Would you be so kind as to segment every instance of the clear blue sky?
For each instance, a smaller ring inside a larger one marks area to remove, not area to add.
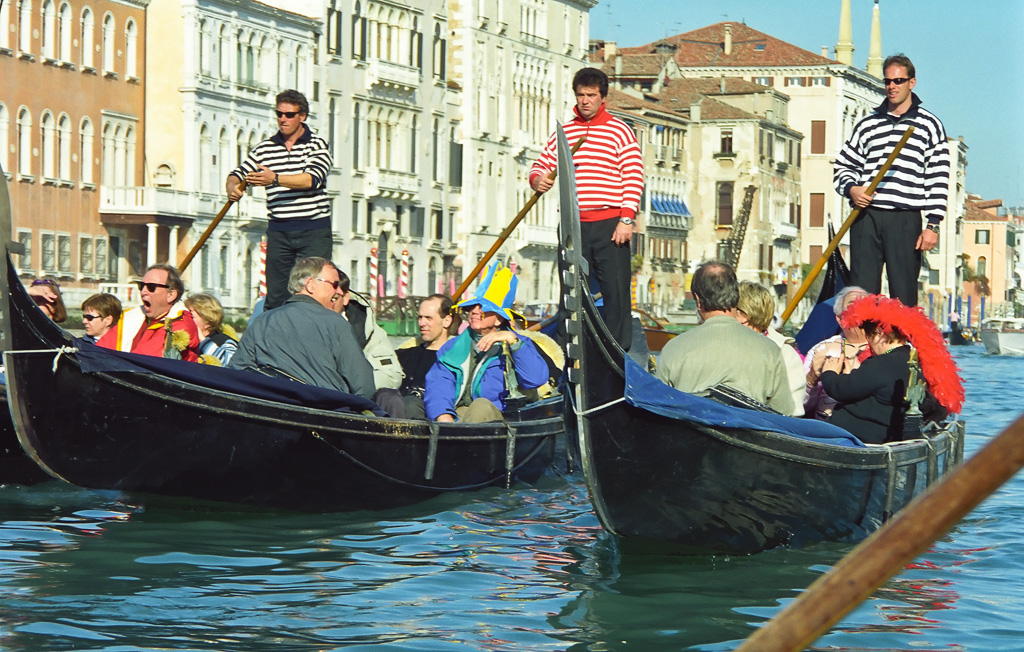
[[[963,137],[968,147],[967,190],[988,199],[1001,198],[1007,206],[1024,206],[1024,0],[880,0],[883,57],[902,51],[915,62],[918,82],[915,89],[925,106],[941,118],[950,137]],[[590,38],[613,40],[623,47],[636,46],[726,20],[740,21],[752,28],[818,54],[824,45],[833,48],[837,41],[841,0],[602,0],[590,13]],[[851,0],[855,66],[865,68],[868,54],[873,0]]]

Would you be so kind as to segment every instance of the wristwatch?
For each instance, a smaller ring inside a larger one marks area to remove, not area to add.
[[[619,220],[621,223],[627,225],[632,226],[635,224],[635,220],[633,218],[625,217],[620,217]]]
[[[270,183],[268,187],[278,187],[279,185],[279,176],[276,172],[275,175],[274,180]]]
[[[939,234],[940,228],[937,224],[932,223],[928,223],[925,228],[935,233],[935,234]]]

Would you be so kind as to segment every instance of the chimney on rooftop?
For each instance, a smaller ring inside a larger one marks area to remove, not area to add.
[[[732,24],[728,22],[725,26],[724,49],[724,55],[731,55],[733,41],[732,40]]]
[[[605,43],[604,54],[604,61],[607,62],[611,59],[617,56],[617,49],[616,42],[608,41]]]
[[[720,76],[720,89],[719,89],[721,94],[725,94],[726,90],[726,78],[724,74]]]
[[[821,46],[821,51],[820,49],[821,55],[822,57],[827,58],[829,57],[829,47],[827,46]]]

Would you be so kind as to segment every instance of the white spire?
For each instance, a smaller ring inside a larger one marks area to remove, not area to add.
[[[873,9],[871,33],[869,49],[869,55],[867,61],[867,73],[877,78],[882,78],[884,72],[882,68],[883,61],[881,39],[880,17],[879,0],[875,0]]]
[[[842,0],[839,30],[839,36],[835,50],[835,57],[837,61],[848,65],[852,65],[854,47],[852,39],[852,26],[850,0]]]

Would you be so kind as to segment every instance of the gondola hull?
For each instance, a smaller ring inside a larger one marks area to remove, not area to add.
[[[571,338],[567,351],[574,414],[570,415],[578,435],[581,461],[591,501],[602,525],[612,533],[631,540],[652,540],[676,544],[680,550],[699,553],[753,553],[779,546],[800,546],[819,541],[855,541],[865,537],[962,459],[963,425],[957,421],[944,430],[925,433],[922,439],[881,446],[843,446],[762,429],[711,425],[692,419],[662,415],[644,407],[627,393],[627,358],[608,331],[588,291],[587,266],[578,248],[580,238],[573,173],[564,136],[559,144],[562,207],[560,269],[563,301],[572,313],[566,328]],[[669,397],[675,391],[657,383],[654,391]],[[751,412],[738,408],[721,408],[741,413]]]
[[[413,504],[447,492],[534,480],[552,465],[557,437],[564,431],[559,399],[529,406],[514,421],[485,424],[436,424],[306,408],[198,386],[151,373],[83,372],[80,355],[72,351],[58,355],[59,348],[73,343],[32,304],[8,265],[11,349],[5,355],[11,412],[22,448],[49,474],[81,487],[147,493],[303,511],[342,511],[389,508]]]

